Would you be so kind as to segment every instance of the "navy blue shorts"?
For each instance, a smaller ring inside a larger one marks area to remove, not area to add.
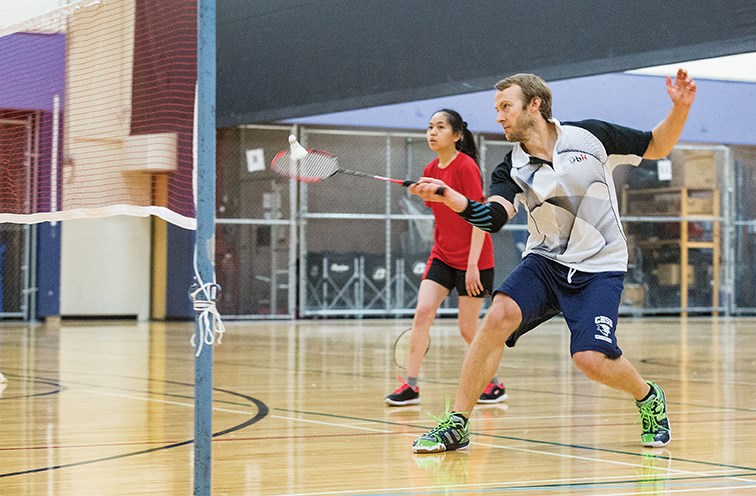
[[[484,290],[477,295],[473,296],[467,294],[465,280],[466,274],[466,270],[455,269],[437,258],[433,258],[426,270],[423,279],[431,280],[441,285],[450,291],[456,287],[459,296],[470,296],[476,298],[483,298],[491,295],[494,283],[494,268],[479,270],[480,279]]]
[[[625,272],[603,272],[593,273],[574,271],[565,266],[539,255],[531,254],[525,258],[496,291],[509,295],[518,305],[522,313],[522,324],[507,340],[507,346],[512,347],[522,335],[561,312],[571,332],[570,354],[590,350],[599,351],[610,358],[616,358],[623,354],[617,343],[615,333]]]

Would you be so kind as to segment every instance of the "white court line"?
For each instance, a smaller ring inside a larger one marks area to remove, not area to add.
[[[334,491],[324,491],[301,493],[281,493],[290,496],[317,496],[359,494],[363,493],[372,494],[383,494],[401,492],[434,491],[440,490],[445,491],[453,490],[478,489],[497,487],[503,488],[521,486],[524,491],[528,491],[544,485],[591,485],[598,482],[610,483],[615,480],[620,482],[630,476],[627,475],[614,475],[616,476],[584,477],[495,482],[468,484],[452,484],[385,488],[361,489]],[[754,489],[753,485],[739,486],[716,486],[701,488],[677,489],[671,490],[665,487],[664,494],[673,493],[691,492],[747,489]],[[603,496],[623,496],[639,494],[659,494],[659,488],[655,488],[648,491],[638,492],[637,488],[631,492],[607,494]],[[723,475],[736,469],[723,469],[709,472],[714,475]],[[561,489],[554,486],[554,491],[548,491],[555,494]],[[632,481],[633,484],[641,484],[648,481]],[[702,475],[692,471],[692,475]],[[659,480],[661,484],[667,481]]]
[[[578,417],[578,418],[601,417],[615,417],[638,416],[627,413],[599,414],[579,414],[568,414],[544,416],[508,416],[498,418],[494,420],[505,420],[509,421],[520,420],[547,419],[560,419]],[[194,407],[194,403],[185,403],[130,395],[92,390],[86,390],[85,392],[107,396],[120,397],[139,400],[169,404],[179,406]],[[724,409],[708,409],[699,411],[691,410],[681,411],[675,411],[674,415],[684,415],[708,413],[725,412],[730,410]],[[247,415],[253,414],[253,412],[228,409],[217,407],[213,407],[214,411]],[[491,419],[475,416],[472,419],[480,421]],[[327,425],[341,426],[344,424],[323,423]],[[273,418],[292,419],[294,418],[284,417],[270,416]],[[297,419],[306,422],[315,422],[303,419]],[[360,423],[375,423],[368,420]],[[390,431],[377,431],[380,432],[392,432]]]
[[[343,427],[374,432],[388,433],[392,433],[392,430],[385,430],[369,428],[359,426],[351,424],[343,424],[328,422],[312,420],[294,417],[286,417],[282,416],[270,415],[271,418],[287,420],[291,420],[322,425],[337,427]]]
[[[528,453],[559,457],[580,460],[632,467],[643,468],[643,464],[608,460],[597,458],[574,455],[555,453],[546,451],[514,447],[478,442],[476,440],[475,444],[492,448],[526,452]],[[652,466],[651,469],[684,475],[705,476],[710,476],[715,475],[712,471],[703,472],[675,469],[658,466]],[[721,469],[717,472],[725,473],[729,471],[738,471],[738,469]],[[663,461],[665,458],[655,458]],[[749,479],[744,479],[749,482],[753,482]],[[670,460],[674,461],[674,457]],[[569,448],[569,446],[562,446]]]
[[[307,423],[311,423],[336,427],[343,427],[369,431],[374,432],[389,433],[394,432],[390,430],[369,428],[347,424],[343,424],[292,417],[269,415],[270,418],[286,420],[294,420]],[[194,403],[185,403],[167,400],[136,396],[118,393],[106,392],[91,390],[87,390],[86,392],[100,395],[118,397],[173,405],[194,408]],[[254,412],[227,409],[225,408],[213,407],[213,410],[228,413],[232,413],[246,415],[254,415]]]
[[[190,408],[194,408],[194,403],[185,403],[167,400],[158,399],[146,397],[135,396],[117,393],[107,392],[92,390],[88,390],[85,392],[107,396],[118,397],[139,400],[150,402],[160,403],[186,407]],[[255,413],[250,411],[233,410],[224,408],[214,407],[211,410],[228,413],[232,413],[244,415],[255,415]]]
[[[515,485],[562,484],[576,484],[628,478],[625,476],[605,476],[603,477],[560,479],[533,480],[513,482],[495,482],[480,484],[456,484],[452,487],[464,488],[503,487]],[[435,486],[371,489],[302,493],[292,494],[288,496],[308,496],[369,493],[380,492],[380,493],[443,489],[449,489],[449,484]],[[525,448],[520,448],[476,442],[476,444],[493,448],[510,450],[597,462],[636,467],[642,467],[642,465],[625,462],[610,461],[596,458],[547,452]],[[388,433],[394,431],[367,428],[348,424],[318,421],[294,417],[270,416],[277,419],[290,420],[329,426]],[[114,393],[91,390],[85,392],[107,396],[120,397],[138,400],[182,406],[193,408],[194,404]],[[753,485],[721,486],[703,488],[677,489],[672,490],[665,487],[665,493],[679,493],[721,490],[755,489]],[[699,472],[694,472],[662,467],[652,467],[658,470],[696,476],[708,476],[722,474],[736,469],[722,469],[717,471]],[[213,407],[213,410],[250,416],[253,412]],[[614,493],[605,496],[622,496],[640,494],[658,494],[658,489],[647,492]],[[742,480],[751,484],[752,480],[736,477],[731,478],[735,480]],[[401,435],[415,438],[415,434],[406,433]]]
[[[473,484],[452,484],[390,488],[344,490],[340,491],[325,491],[301,493],[282,493],[282,496],[319,496],[357,494],[385,494],[399,492],[438,491],[471,490],[498,487],[502,488],[522,486],[522,491],[531,491],[543,485],[589,485],[593,482],[605,482],[610,483],[615,479],[619,480],[628,478],[626,476],[603,476],[605,477],[586,478],[547,479],[537,480],[481,483]],[[701,488],[679,489],[672,489],[664,488],[664,494],[690,492],[748,489],[752,490],[754,486],[717,486]],[[603,494],[603,496],[625,496],[641,494],[659,494],[659,488],[651,488],[647,491],[639,492],[636,488],[632,492]],[[553,487],[551,491],[546,491],[553,494],[566,489],[580,489],[576,487],[567,487],[563,488]],[[644,483],[642,481],[633,481],[632,484]],[[600,485],[595,488],[601,489]]]

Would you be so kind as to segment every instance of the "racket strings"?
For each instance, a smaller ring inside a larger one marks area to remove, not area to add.
[[[395,340],[393,346],[393,356],[395,365],[404,370],[407,370],[409,363],[409,351],[412,327],[403,331]],[[431,339],[429,335],[427,345],[425,350],[423,356],[427,355],[431,345]]]
[[[317,150],[313,150],[299,160],[294,159],[290,151],[285,151],[278,154],[272,162],[271,166],[275,172],[305,182],[316,182],[336,174],[339,170],[339,163],[336,157],[328,153]]]

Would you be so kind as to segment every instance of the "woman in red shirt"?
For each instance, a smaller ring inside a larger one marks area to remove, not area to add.
[[[489,234],[475,228],[442,203],[429,202],[425,204],[432,209],[435,218],[434,243],[419,289],[417,305],[412,327],[406,380],[401,378],[401,386],[385,398],[385,403],[390,406],[420,404],[418,380],[421,365],[429,340],[430,327],[443,300],[456,288],[459,296],[458,319],[460,334],[469,345],[476,333],[480,311],[485,297],[493,292],[494,268],[493,244]],[[480,170],[477,162],[477,148],[473,136],[458,112],[443,108],[431,117],[426,134],[428,145],[438,156],[425,167],[423,176],[439,178],[455,190],[479,201],[485,201]],[[494,403],[505,400],[507,396],[504,385],[494,378],[480,397],[479,402]]]

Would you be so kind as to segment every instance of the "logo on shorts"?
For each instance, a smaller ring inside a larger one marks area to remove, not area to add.
[[[611,343],[612,343],[612,339],[610,337],[613,325],[612,320],[607,317],[603,316],[596,316],[594,320],[597,327],[597,335],[596,333],[593,338]]]

